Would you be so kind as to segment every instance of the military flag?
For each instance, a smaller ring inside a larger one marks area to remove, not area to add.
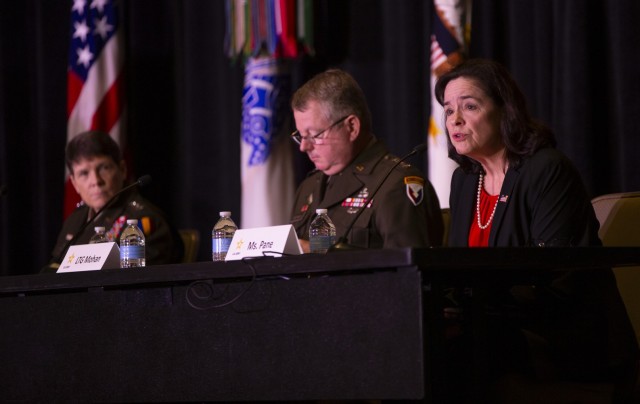
[[[291,112],[288,103],[292,94],[290,67],[291,60],[302,52],[313,53],[311,0],[226,0],[227,21],[225,51],[231,59],[245,62],[245,77],[242,102],[241,149],[242,200],[241,205],[241,228],[261,227],[288,224],[294,197],[295,179],[293,165],[293,148],[288,135],[292,130]]]
[[[291,79],[286,63],[274,57],[264,57],[259,59],[249,58],[245,68],[245,80],[242,100],[243,104],[241,132],[242,219],[241,228],[273,226],[288,223],[294,197],[294,176],[292,150],[287,131],[291,126],[288,102],[291,92]]]

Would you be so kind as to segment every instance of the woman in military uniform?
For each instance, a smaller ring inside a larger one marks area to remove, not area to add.
[[[70,244],[87,244],[94,233],[94,226],[105,226],[107,239],[117,242],[127,219],[138,219],[139,227],[143,230],[146,240],[146,261],[148,265],[176,263],[182,261],[183,247],[179,233],[170,225],[162,211],[141,196],[135,188],[117,195],[123,189],[127,172],[120,148],[108,134],[97,131],[88,131],[75,136],[67,145],[65,158],[71,181],[82,201],[74,212],[65,220],[53,251],[50,265],[43,272],[55,271]],[[85,226],[88,220],[93,220],[89,226]]]

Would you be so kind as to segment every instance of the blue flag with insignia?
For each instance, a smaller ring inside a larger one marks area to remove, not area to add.
[[[263,227],[288,224],[294,198],[294,179],[292,145],[288,137],[288,130],[291,126],[291,115],[288,104],[291,94],[291,78],[287,62],[268,56],[259,58],[249,58],[246,64],[243,97],[241,148],[242,207],[241,228]]]

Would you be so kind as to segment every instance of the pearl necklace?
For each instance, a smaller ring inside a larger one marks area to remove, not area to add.
[[[484,178],[482,173],[480,173],[479,178],[479,182],[477,194],[477,201],[476,205],[477,211],[477,223],[480,229],[484,230],[489,227],[492,221],[496,211],[499,199],[500,198],[496,198],[496,202],[494,206],[493,210],[486,224],[484,225],[481,224],[480,209],[480,201]]]

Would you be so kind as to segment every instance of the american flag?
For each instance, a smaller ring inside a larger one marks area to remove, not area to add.
[[[123,38],[118,7],[113,0],[73,0],[71,9],[70,38],[67,85],[67,143],[76,135],[87,130],[99,130],[109,133],[123,148],[123,141],[121,119],[124,107],[124,57]],[[64,217],[68,216],[76,207],[79,198],[67,177],[65,187]]]
[[[449,159],[446,134],[443,124],[443,109],[435,98],[434,89],[438,77],[462,61],[464,45],[464,15],[469,16],[471,0],[434,0],[434,12],[432,20],[431,47],[430,63],[431,67],[430,77],[431,87],[431,114],[429,124],[429,166],[428,170],[429,178],[437,194],[442,208],[449,207],[449,201],[451,177],[456,167],[456,163]]]

